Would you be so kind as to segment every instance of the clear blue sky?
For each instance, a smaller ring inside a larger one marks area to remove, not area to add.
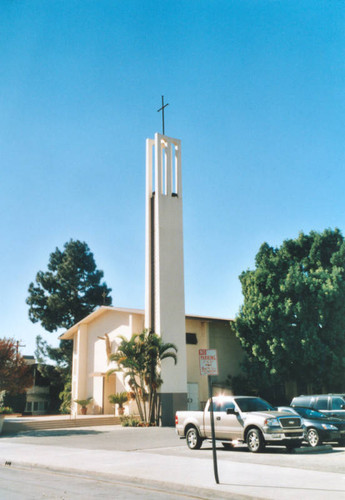
[[[50,253],[71,238],[87,242],[112,291],[115,306],[143,308],[144,304],[144,227],[145,139],[161,129],[160,103],[162,93],[169,105],[166,111],[166,134],[182,140],[186,312],[234,318],[242,301],[239,273],[254,266],[254,258],[263,241],[279,246],[284,239],[297,237],[298,232],[338,227],[344,232],[345,220],[344,126],[345,122],[345,2],[338,0],[188,0],[182,1],[58,0],[2,0],[0,16],[1,111],[0,116],[0,304],[1,310],[0,337],[11,336],[24,342],[24,354],[33,354],[36,335],[44,332],[38,324],[34,325],[28,320],[27,289],[38,270],[46,270]],[[54,344],[57,335],[48,333],[43,337]]]

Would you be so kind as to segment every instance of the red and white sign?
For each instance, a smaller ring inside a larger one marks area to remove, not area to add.
[[[218,370],[217,351],[216,349],[199,349],[199,357],[200,375],[217,375],[219,374]]]

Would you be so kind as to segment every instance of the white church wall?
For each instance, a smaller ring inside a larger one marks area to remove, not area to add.
[[[89,391],[93,399],[91,406],[92,408],[92,413],[94,414],[98,414],[102,412],[103,398],[103,378],[99,376],[94,376],[96,377],[90,377],[88,381],[88,386],[90,387]]]
[[[114,352],[119,342],[118,336],[122,335],[129,338],[131,334],[130,328],[129,315],[128,313],[115,311],[107,311],[101,315],[88,325],[88,338],[89,354],[88,358],[89,372],[100,372],[104,373],[108,370],[109,366],[106,349],[106,344],[104,335],[108,333],[111,344],[112,352]]]
[[[76,403],[74,403],[74,401],[77,397],[77,378],[78,356],[78,352],[77,348],[78,346],[77,341],[77,337],[75,334],[73,338],[72,363],[72,372],[71,393],[71,413],[75,415],[76,409]]]
[[[129,317],[129,322],[131,334],[141,334],[144,329],[144,315],[142,314],[130,314]]]
[[[106,350],[105,334],[108,334],[111,345],[111,352],[115,352],[121,340],[117,337],[122,336],[129,339],[133,333],[141,333],[144,323],[144,315],[136,314],[131,314],[125,311],[111,310],[105,312],[87,325],[88,349],[87,371],[91,376],[87,377],[87,393],[93,397],[93,410],[96,414],[104,410],[104,413],[112,413],[113,409],[108,400],[108,395],[117,392],[121,392],[127,390],[126,385],[121,372],[115,374],[115,376],[108,380],[103,375],[110,369],[116,367],[115,363],[109,363]]]
[[[73,339],[72,371],[72,384],[71,409],[72,413],[80,412],[80,409],[74,399],[85,399],[88,397],[87,393],[88,389],[87,384],[87,365],[86,361],[87,357],[87,329],[85,325],[79,325],[78,329]]]

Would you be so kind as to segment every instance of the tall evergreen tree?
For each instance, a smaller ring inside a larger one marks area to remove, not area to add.
[[[50,255],[47,271],[38,271],[35,281],[29,284],[29,294],[26,302],[29,306],[29,318],[33,323],[40,322],[43,328],[50,332],[55,331],[59,328],[69,328],[89,314],[99,305],[111,305],[112,301],[110,294],[111,290],[103,280],[104,272],[97,269],[94,257],[87,244],[78,240],[71,240],[65,244],[63,250],[57,249]],[[37,344],[36,356],[42,365],[41,369],[44,375],[44,362],[47,358],[52,360],[56,363],[57,379],[61,378],[64,383],[68,383],[68,375],[71,369],[72,348],[71,341],[61,341],[59,348],[53,348],[39,336],[36,340]],[[59,387],[59,381],[55,380],[57,387]]]
[[[29,317],[32,322],[40,322],[47,331],[52,332],[61,327],[67,329],[90,313],[99,305],[111,305],[112,301],[110,294],[111,290],[102,280],[104,275],[103,271],[97,269],[93,254],[86,243],[72,239],[64,245],[64,250],[56,249],[50,256],[47,272],[39,271],[36,276],[36,281],[29,284],[29,295],[26,302],[29,306]]]

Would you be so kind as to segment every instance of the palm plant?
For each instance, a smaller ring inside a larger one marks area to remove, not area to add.
[[[81,406],[81,410],[82,414],[86,414],[87,410],[88,403],[89,405],[93,399],[92,397],[88,397],[87,399],[80,399],[74,400],[77,404]]]
[[[118,404],[119,406],[119,414],[123,414],[123,404],[127,402],[128,400],[128,393],[126,392],[119,392],[121,393],[112,394],[108,396],[108,399],[111,404]]]
[[[107,372],[107,376],[115,372],[122,372],[124,375],[124,379],[127,380],[129,387],[134,394],[139,413],[140,419],[145,422],[145,409],[143,410],[141,403],[141,395],[143,391],[143,380],[141,375],[143,370],[144,364],[143,354],[141,351],[141,346],[137,341],[137,334],[133,334],[129,340],[123,336],[118,336],[121,340],[120,344],[116,352],[112,354],[108,357],[109,361],[113,361],[117,364],[117,368],[112,369]]]
[[[148,420],[150,424],[158,423],[159,411],[158,391],[163,382],[161,375],[161,363],[164,359],[171,358],[173,359],[175,364],[177,363],[177,354],[176,356],[177,349],[175,345],[171,343],[164,343],[159,335],[145,331],[146,353],[145,382],[149,392],[149,415]]]
[[[161,361],[167,358],[172,358],[176,365],[177,359],[176,353],[177,349],[173,343],[164,343],[159,335],[145,330],[139,334],[133,334],[129,340],[122,336],[120,337],[121,341],[116,353],[109,355],[109,361],[117,362],[117,368],[107,371],[108,375],[115,372],[121,371],[131,390],[134,394],[138,409],[140,418],[144,422],[152,424],[158,421],[158,401],[157,392],[163,382],[160,375]],[[147,409],[146,400],[148,401],[148,407]]]

